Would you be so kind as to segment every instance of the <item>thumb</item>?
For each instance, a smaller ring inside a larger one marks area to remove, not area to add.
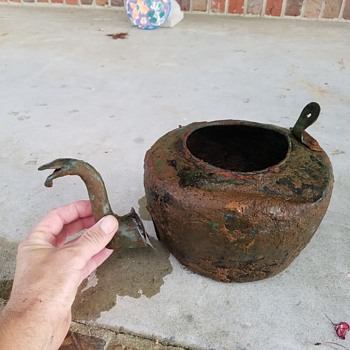
[[[117,231],[118,229],[118,221],[113,215],[109,215],[104,217],[88,230],[73,243],[79,250],[80,254],[83,259],[87,261],[100,252],[109,242]]]

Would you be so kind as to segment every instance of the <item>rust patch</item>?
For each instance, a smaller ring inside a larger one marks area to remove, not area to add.
[[[127,39],[128,33],[126,32],[122,32],[120,33],[109,34],[105,35],[108,36],[115,40],[120,39]]]
[[[242,204],[236,201],[232,201],[228,203],[225,207],[227,209],[234,211],[236,210],[237,211],[240,213],[242,213],[247,206],[246,205],[242,205]]]
[[[164,277],[172,272],[172,267],[169,260],[169,252],[162,245],[159,241],[151,238],[151,242],[155,249],[133,249],[125,250],[120,253],[116,252],[102,265],[97,269],[96,274],[97,285],[86,289],[87,280],[80,288],[73,306],[73,319],[86,321],[95,320],[100,317],[101,312],[109,310],[116,305],[118,296],[129,296],[135,298],[139,298],[143,295],[149,298],[159,293],[160,289],[164,282]]]
[[[301,81],[302,84],[306,89],[317,97],[323,97],[329,94],[329,89],[313,83],[305,81]]]

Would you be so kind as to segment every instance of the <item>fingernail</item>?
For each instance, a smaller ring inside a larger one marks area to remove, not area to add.
[[[115,231],[115,230],[117,226],[117,221],[115,217],[111,215],[108,215],[101,219],[100,226],[101,230],[106,234],[110,234]]]

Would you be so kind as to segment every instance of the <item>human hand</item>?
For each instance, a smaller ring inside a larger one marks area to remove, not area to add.
[[[71,320],[71,309],[78,287],[84,279],[110,256],[113,250],[105,248],[117,230],[118,224],[116,218],[110,215],[103,218],[93,226],[95,222],[92,216],[90,201],[78,201],[50,212],[19,245],[18,249],[14,282],[10,298],[0,319],[0,349],[43,349],[47,350],[58,349],[68,331]],[[89,228],[81,236],[66,243],[68,237],[85,228]]]

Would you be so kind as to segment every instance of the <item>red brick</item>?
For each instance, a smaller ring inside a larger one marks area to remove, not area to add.
[[[64,3],[63,2],[63,0],[51,0],[51,3],[58,4]]]
[[[109,348],[108,346],[108,350],[137,350],[137,348],[132,347],[123,345],[121,344],[113,343]],[[142,349],[146,349],[146,348],[142,346]],[[154,349],[153,345],[151,349],[149,350]],[[157,348],[158,350],[158,345]],[[161,350],[160,347],[159,349]],[[139,349],[141,349],[140,347]],[[163,350],[163,347],[162,348]]]
[[[107,349],[110,350],[137,350],[137,348],[127,346],[120,344],[112,344],[112,346]]]
[[[66,0],[66,4],[71,5],[78,5],[79,4],[78,0]]]
[[[299,16],[301,12],[301,8],[302,6],[303,0],[287,0],[287,4],[285,12],[286,17],[287,16]]]
[[[108,1],[106,0],[96,0],[96,5],[99,6],[104,6],[108,4]]]
[[[111,0],[111,6],[123,7],[124,5],[124,1],[122,0]]]
[[[192,0],[192,10],[197,11],[207,11],[207,0]]]
[[[102,339],[97,338],[92,336],[83,335],[78,333],[73,332],[69,332],[62,345],[59,349],[60,350],[103,350],[105,347],[106,342]]]
[[[338,18],[341,8],[342,4],[342,0],[325,0],[325,6],[323,14],[323,18]]]
[[[190,9],[190,0],[177,0],[177,2],[178,2],[180,6],[183,11],[189,11]]]
[[[31,3],[35,1],[33,0],[22,0],[25,2]]]
[[[322,0],[306,0],[306,2],[304,12],[304,16],[306,17],[315,18],[319,17],[321,9],[322,4]]]
[[[280,16],[281,14],[283,0],[267,0],[266,7],[266,15],[276,16]]]
[[[346,19],[350,19],[350,0],[346,0],[344,9],[343,18]]]
[[[263,0],[249,0],[248,2],[247,9],[247,13],[250,14],[257,15],[261,15],[262,11],[263,4]]]
[[[216,12],[221,13],[225,11],[225,0],[211,0],[211,10],[212,12]]]
[[[93,0],[81,0],[81,4],[86,5],[91,5],[93,2]]]
[[[244,12],[244,0],[229,0],[228,12],[230,13],[237,14],[243,14]]]

